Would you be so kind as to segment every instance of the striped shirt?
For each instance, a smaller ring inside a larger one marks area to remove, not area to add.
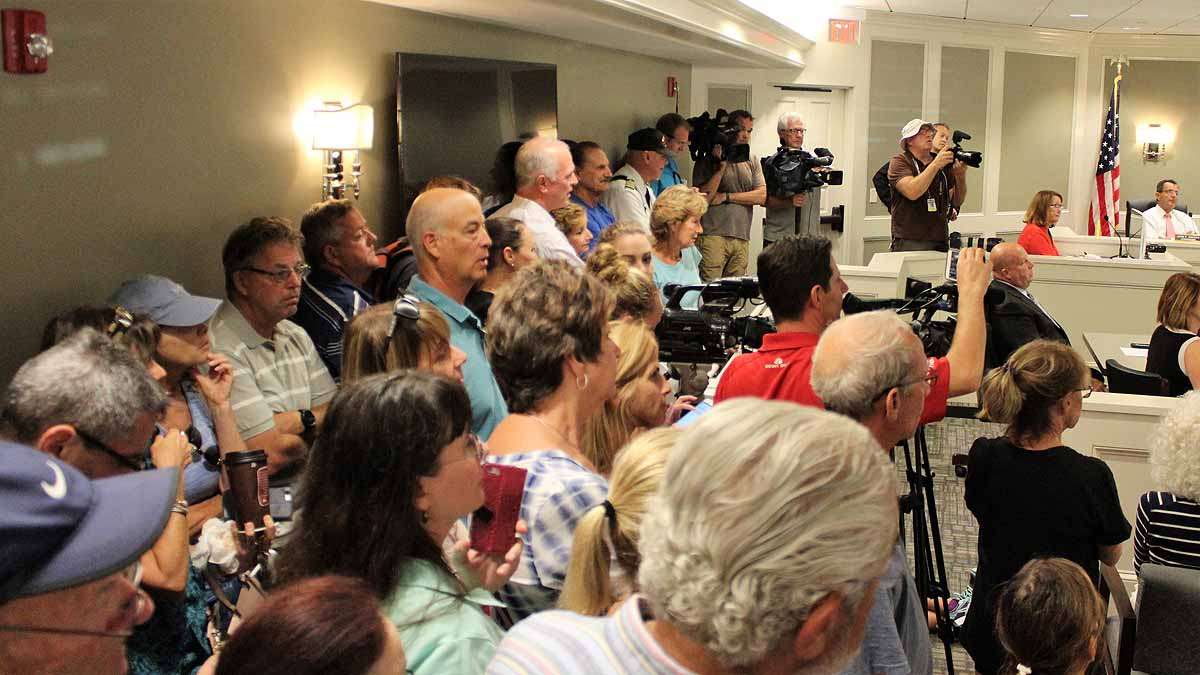
[[[495,675],[557,675],[565,673],[688,675],[694,673],[679,663],[660,647],[646,627],[646,622],[654,619],[646,600],[636,595],[625,602],[614,616],[601,618],[584,616],[561,610],[543,612],[522,622],[508,632],[498,649],[486,672]]]
[[[312,341],[302,328],[287,320],[279,321],[271,339],[264,338],[251,327],[237,308],[226,299],[211,318],[209,328],[213,350],[227,356],[233,369],[234,380],[231,393],[231,401],[240,434],[247,439],[275,428],[273,414],[317,407],[326,403],[334,396],[336,386],[317,353]]]
[[[585,468],[561,450],[551,449],[504,455],[488,455],[487,462],[520,467],[527,471],[520,515],[527,525],[528,532],[522,536],[524,547],[518,568],[499,594],[516,621],[553,607],[563,586],[568,566],[576,522],[591,508],[600,504],[607,498],[608,485],[605,479]]]
[[[296,313],[291,317],[291,321],[300,326],[307,332],[324,364],[335,381],[340,381],[345,325],[355,316],[373,304],[373,298],[366,292],[341,275],[315,268],[308,278],[303,280],[300,298]]]
[[[1200,503],[1176,496],[1168,492],[1153,491],[1143,494],[1139,500],[1136,521],[1134,545],[1134,571],[1139,571],[1142,564],[1148,563],[1200,569]]]

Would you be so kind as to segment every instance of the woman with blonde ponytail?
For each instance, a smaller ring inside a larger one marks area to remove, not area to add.
[[[671,426],[644,432],[622,449],[615,462],[610,481],[609,497],[602,505],[594,507],[581,518],[576,526],[568,571],[559,602],[559,608],[590,616],[603,616],[610,607],[634,591],[640,559],[638,552],[639,533],[642,519],[648,501],[658,490],[669,453],[680,432]]]
[[[978,672],[988,675],[999,672],[1006,654],[994,634],[997,589],[1014,577],[1028,561],[1045,556],[1063,557],[1082,567],[1094,585],[1099,577],[1099,562],[1115,565],[1132,530],[1121,509],[1112,472],[1102,460],[1082,455],[1063,444],[1062,435],[1078,423],[1085,398],[1091,394],[1089,370],[1077,353],[1067,345],[1038,339],[1019,348],[1002,366],[987,373],[980,388],[981,418],[1008,425],[1004,437],[977,439],[970,449],[964,499],[979,523],[978,568],[963,638]]]

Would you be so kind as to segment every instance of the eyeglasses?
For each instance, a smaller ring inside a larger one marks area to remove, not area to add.
[[[412,321],[417,321],[420,316],[420,306],[422,301],[414,295],[406,294],[397,297],[394,303],[392,317],[387,334],[389,341],[393,336],[399,319],[402,318]]]
[[[907,380],[885,388],[877,395],[872,400],[872,402],[877,401],[885,396],[894,389],[902,389],[909,386],[923,382],[927,383],[931,388],[935,386],[939,378],[938,374],[929,369],[924,377],[917,379]]]
[[[1089,385],[1088,387],[1073,390],[1081,392],[1081,398],[1087,398],[1092,394],[1092,389]]]
[[[805,133],[806,129],[802,128],[800,129],[785,129],[784,132],[788,135],[801,135]]]
[[[245,267],[240,271],[248,271],[263,275],[269,278],[273,283],[281,285],[287,282],[293,273],[301,280],[305,280],[311,271],[311,266],[305,263],[300,263],[293,268],[270,271],[254,267]]]
[[[96,630],[33,626],[16,624],[12,625],[0,625],[0,632],[22,632],[114,638],[126,639],[132,635],[132,631],[102,631]],[[139,589],[142,578],[142,567],[140,561],[136,561],[122,571],[122,577],[136,589]],[[126,611],[131,611],[137,614],[141,614],[142,604],[147,600],[140,591],[132,599],[132,607],[127,606]]]
[[[1051,204],[1047,206],[1047,208],[1061,210],[1065,207],[1061,204]]]
[[[75,426],[75,433],[85,444],[109,456],[124,467],[133,471],[143,471],[146,467],[145,459],[149,456],[149,449],[157,435],[157,428],[151,435],[142,454],[142,461],[136,461],[128,456],[118,452],[94,436]]]

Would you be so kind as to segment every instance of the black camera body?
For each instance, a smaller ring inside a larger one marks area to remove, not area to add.
[[[730,119],[729,113],[723,109],[718,109],[715,116],[710,116],[707,111],[696,117],[689,118],[688,122],[693,128],[690,136],[689,151],[692,159],[695,163],[713,156],[713,149],[718,146],[722,147],[721,160],[733,163],[749,161],[750,155],[750,145],[736,143],[740,127],[738,123]]]
[[[662,319],[654,331],[659,341],[660,361],[705,364],[723,363],[729,359],[729,351],[743,344],[757,349],[761,345],[763,335],[775,332],[773,322],[761,317],[735,316],[746,301],[760,296],[757,279],[752,277],[732,277],[697,285],[669,284],[663,289],[668,298]],[[686,294],[699,292],[701,298],[698,309],[685,309],[680,304]]]
[[[827,185],[841,185],[843,180],[843,172],[839,170],[826,170],[834,161],[834,155],[826,148],[815,148],[812,154],[802,149],[781,146],[774,154],[761,160],[768,193],[775,196],[788,197]]]
[[[951,149],[954,154],[955,159],[962,162],[966,165],[975,168],[979,168],[983,160],[983,154],[978,151],[967,151],[962,148],[961,143],[964,140],[971,140],[972,136],[960,130],[954,130],[952,137],[953,145]]]

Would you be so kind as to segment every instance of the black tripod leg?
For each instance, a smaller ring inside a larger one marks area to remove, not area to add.
[[[954,636],[947,603],[950,595],[945,569],[944,556],[937,517],[937,513],[933,479],[934,475],[930,464],[927,441],[923,426],[917,430],[914,440],[914,446],[920,479],[925,499],[920,508],[924,522],[926,508],[928,513],[928,526],[923,547],[927,566],[930,589],[930,596],[934,598],[934,612],[937,620],[939,637],[943,643],[947,665],[947,674],[954,675],[952,651]]]

